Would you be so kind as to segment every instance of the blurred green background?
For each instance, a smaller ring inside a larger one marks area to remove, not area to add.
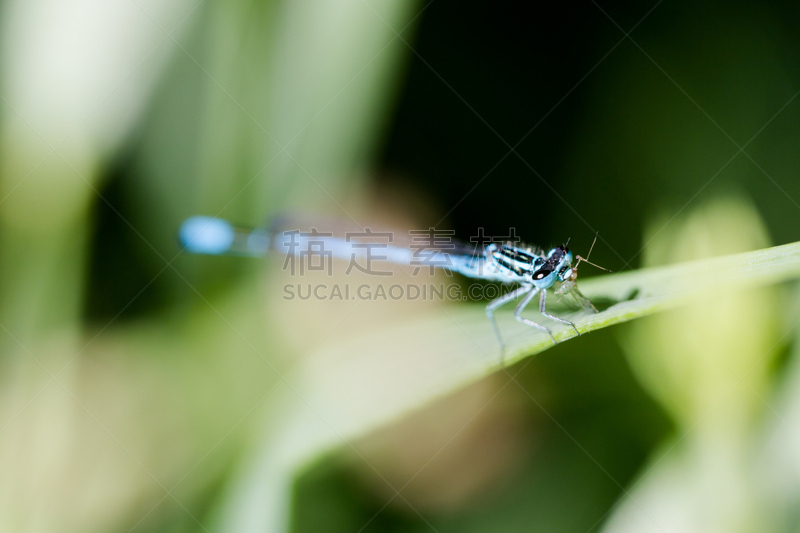
[[[188,215],[218,216],[255,227],[279,212],[292,211],[405,227],[454,229],[457,236],[517,234],[546,248],[567,240],[581,254],[601,232],[591,259],[617,272],[800,241],[800,5],[790,2],[480,2],[377,0],[161,0],[3,0],[0,15],[0,370],[0,531],[253,531],[332,532],[413,531],[705,532],[800,531],[800,369],[796,353],[799,313],[796,287],[788,285],[731,294],[576,339],[474,383],[435,388],[425,382],[425,366],[443,332],[425,324],[450,312],[483,318],[483,303],[283,301],[281,258],[264,261],[187,255],[177,245],[176,230]],[[409,387],[393,396],[367,369],[345,388],[337,361],[369,361],[383,330],[408,327],[408,359],[385,371]],[[320,424],[318,408],[327,403],[346,412],[344,425]],[[304,391],[326,391],[320,403],[305,400]],[[415,401],[415,389],[434,402]]]

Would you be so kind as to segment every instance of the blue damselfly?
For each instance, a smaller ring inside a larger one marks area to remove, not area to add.
[[[438,259],[432,265],[472,278],[518,285],[515,289],[491,301],[485,309],[500,346],[504,351],[504,342],[494,316],[495,309],[522,297],[514,312],[516,320],[547,333],[555,345],[555,338],[549,328],[522,316],[527,305],[539,294],[539,310],[543,316],[571,327],[580,335],[575,323],[546,312],[546,296],[549,289],[560,295],[571,294],[585,309],[597,313],[595,307],[577,288],[577,268],[581,261],[606,270],[580,256],[573,256],[566,243],[546,251],[537,247],[514,242],[470,244],[448,239],[445,243],[431,239],[422,247],[403,246],[392,238],[389,242],[381,244],[380,256],[371,258],[402,265],[420,265],[419,254],[421,247],[429,254],[433,251]],[[223,219],[199,216],[187,219],[182,225],[179,233],[180,241],[187,251],[200,254],[262,256],[272,251],[288,255],[325,253],[327,257],[347,260],[368,258],[371,253],[370,242],[377,236],[392,235],[389,233],[362,231],[344,237],[318,231],[302,232],[291,228],[291,217],[277,217],[269,227],[250,229],[237,227]],[[588,258],[596,241],[596,236],[586,257]]]

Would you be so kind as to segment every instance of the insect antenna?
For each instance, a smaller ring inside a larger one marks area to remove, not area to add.
[[[592,251],[598,237],[599,232],[597,232],[594,239],[586,258],[584,258],[578,255],[576,257],[578,261],[576,264],[575,269],[577,270],[579,264],[582,261],[595,267],[608,272],[612,272],[611,270],[607,269],[589,261],[588,262],[588,257],[590,257]]]

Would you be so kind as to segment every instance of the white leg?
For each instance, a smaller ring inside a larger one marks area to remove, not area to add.
[[[520,303],[515,310],[514,316],[518,321],[546,332],[551,338],[552,342],[555,344],[556,342],[550,330],[546,327],[521,316],[522,312],[540,289],[537,288],[530,291],[524,299]],[[544,294],[545,290],[541,290],[542,294]]]
[[[565,319],[548,314],[545,309],[546,295],[546,290],[541,291],[540,304],[540,311],[542,315],[553,320],[566,324],[572,327],[579,336],[581,334],[577,329],[574,323]]]
[[[494,310],[526,293],[532,289],[532,286],[528,285],[524,285],[505,295],[501,296],[489,303],[486,307],[486,314],[489,319],[499,343],[501,350],[501,354],[503,354],[505,346],[494,316]]]

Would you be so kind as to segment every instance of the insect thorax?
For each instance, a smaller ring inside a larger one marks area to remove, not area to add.
[[[514,282],[522,282],[529,281],[532,272],[542,264],[544,260],[541,250],[531,246],[507,244],[491,244],[485,249],[489,268],[498,280]]]

